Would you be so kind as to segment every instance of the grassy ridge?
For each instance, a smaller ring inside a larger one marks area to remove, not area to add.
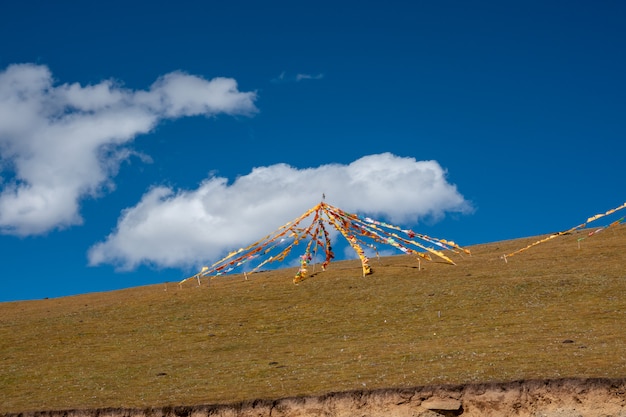
[[[290,269],[254,274],[247,282],[240,276],[218,278],[198,288],[193,282],[181,289],[175,284],[162,284],[106,293],[15,303],[0,303],[0,412],[101,407],[140,407],[223,402],[357,389],[538,378],[626,376],[626,226],[614,227],[583,241],[579,250],[576,241],[584,231],[547,242],[504,262],[500,256],[537,239],[529,238],[472,247],[472,256],[459,258],[456,266],[433,262],[418,265],[414,257],[398,256],[371,261],[375,274],[362,278],[358,261],[337,262],[297,286],[290,282],[296,270]]]

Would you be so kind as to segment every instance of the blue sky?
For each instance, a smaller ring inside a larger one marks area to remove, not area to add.
[[[181,280],[228,252],[258,239],[317,204],[324,192],[328,203],[467,246],[564,230],[626,201],[624,166],[626,125],[626,4],[620,1],[586,2],[579,1],[299,2],[268,1],[196,2],[49,2],[28,0],[3,6],[0,22],[0,241],[2,264],[0,302],[54,297]]]

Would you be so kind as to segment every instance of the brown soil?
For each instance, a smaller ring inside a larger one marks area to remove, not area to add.
[[[318,416],[351,417],[355,416],[382,417],[490,416],[577,417],[626,416],[626,379],[562,379],[558,380],[539,380],[498,383],[461,385],[426,386],[409,389],[395,389],[331,393],[321,396],[308,396],[266,400],[247,401],[234,404],[222,404],[134,409],[117,408],[82,410],[60,410],[56,411],[6,414],[2,417],[202,417],[206,416],[225,417],[309,417]]]

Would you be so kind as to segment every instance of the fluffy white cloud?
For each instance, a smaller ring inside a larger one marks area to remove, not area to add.
[[[149,132],[162,120],[197,115],[232,114],[250,114],[256,111],[254,92],[239,92],[235,80],[226,78],[205,79],[180,72],[169,73],[160,78],[147,90],[132,91],[108,80],[95,85],[82,86],[76,83],[55,85],[51,72],[46,66],[30,64],[10,65],[0,73],[0,232],[24,236],[43,233],[55,228],[61,228],[81,223],[80,201],[87,196],[97,196],[103,188],[112,186],[111,179],[116,173],[120,162],[130,154],[123,146],[133,140],[137,135]]]
[[[315,168],[299,169],[283,164],[256,168],[250,173],[229,184],[226,178],[214,177],[206,179],[197,189],[176,191],[165,187],[154,188],[145,194],[137,205],[124,211],[113,233],[89,250],[90,265],[112,263],[123,269],[132,269],[141,264],[169,267],[189,267],[220,258],[226,252],[256,241],[317,204],[325,193],[328,202],[350,212],[356,212],[373,216],[382,216],[390,221],[402,223],[415,223],[424,218],[439,218],[447,212],[468,212],[471,207],[454,185],[447,182],[446,173],[436,161],[419,161],[386,153],[366,156],[347,165],[331,164]]]

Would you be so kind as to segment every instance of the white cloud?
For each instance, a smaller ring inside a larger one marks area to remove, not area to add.
[[[394,222],[414,224],[425,218],[441,218],[447,212],[468,212],[472,207],[446,178],[446,173],[436,161],[418,161],[386,153],[366,156],[347,165],[333,164],[313,168],[299,169],[283,164],[257,168],[229,184],[226,178],[214,177],[208,178],[195,190],[175,190],[164,187],[154,188],[144,195],[139,204],[124,211],[113,233],[89,250],[90,265],[109,263],[123,269],[132,269],[143,263],[163,267],[196,267],[205,262],[217,260],[228,251],[252,243],[297,217],[319,202],[325,193],[328,203],[347,211],[385,218]]]
[[[296,75],[296,81],[298,81],[310,79],[316,80],[321,79],[324,77],[323,74],[315,74],[317,75],[305,74],[300,73]]]
[[[236,80],[226,78],[216,78],[209,80],[179,72],[169,73],[160,78],[147,90],[132,91],[107,79],[95,85],[82,86],[76,83],[56,85],[47,66],[28,64],[10,65],[0,73],[0,232],[22,236],[36,234],[81,223],[80,200],[88,196],[97,196],[105,187],[112,188],[111,179],[116,173],[120,163],[131,154],[122,146],[132,141],[137,135],[149,132],[162,120],[197,115],[234,114],[250,114],[255,112],[255,92],[238,92]]]
[[[319,80],[324,78],[324,73],[314,74],[299,73],[294,76],[288,75],[284,70],[279,76],[272,79],[271,82],[276,83],[284,83],[299,82],[303,80]]]

